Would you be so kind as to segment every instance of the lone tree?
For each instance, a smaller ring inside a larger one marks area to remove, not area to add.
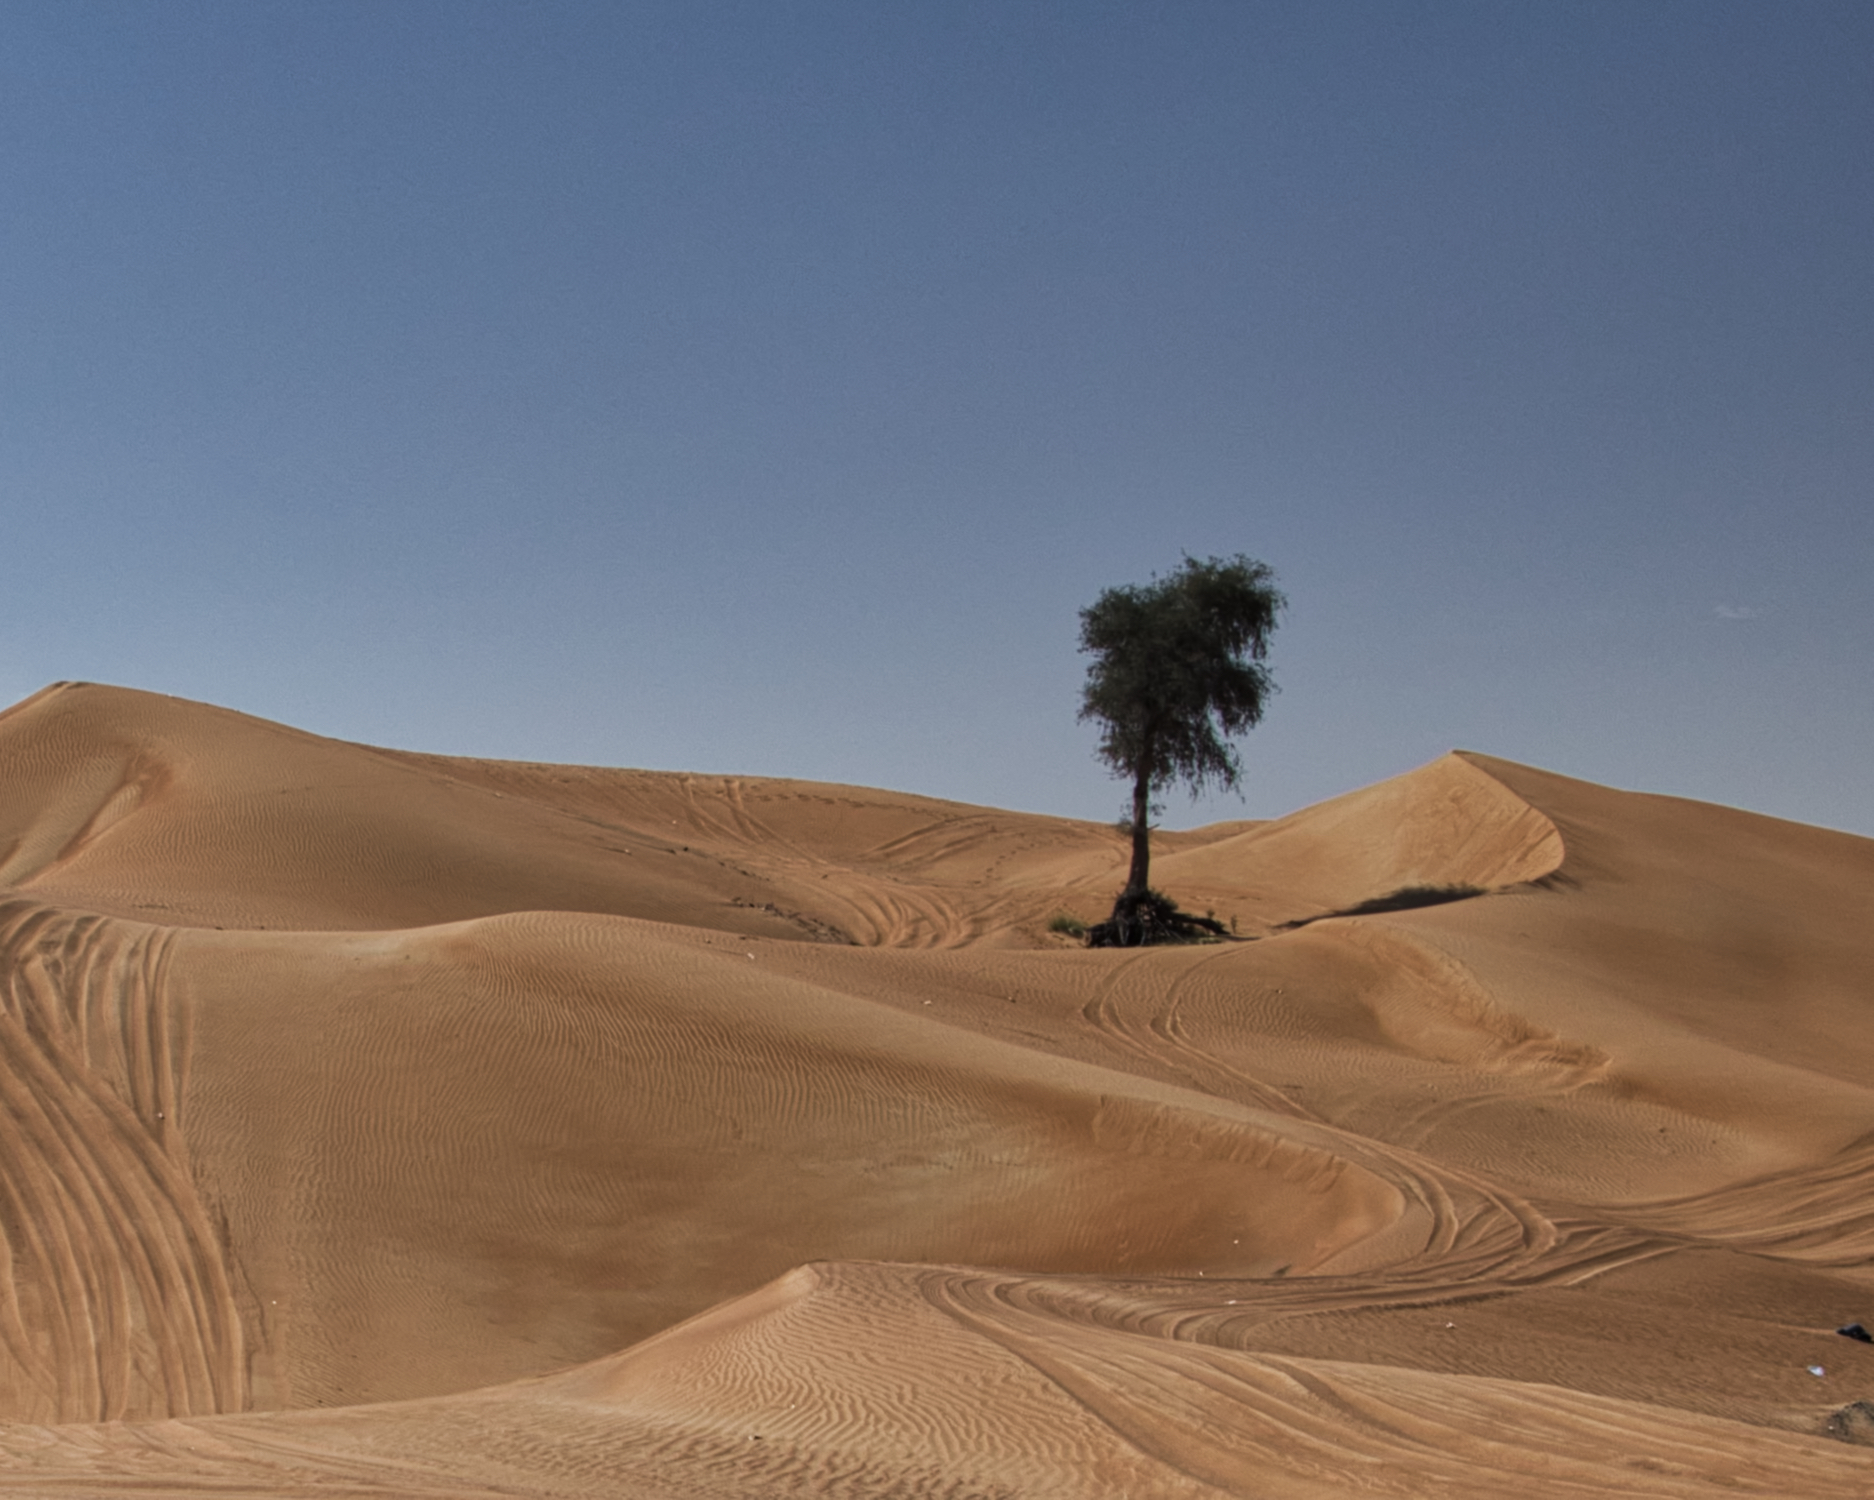
[[[1241,554],[1228,559],[1186,559],[1177,571],[1148,585],[1107,589],[1081,615],[1081,650],[1091,655],[1079,718],[1103,726],[1098,753],[1116,774],[1132,780],[1130,873],[1109,920],[1089,930],[1090,944],[1127,946],[1195,937],[1202,931],[1222,932],[1220,924],[1184,913],[1149,888],[1149,824],[1153,793],[1182,782],[1196,795],[1208,786],[1235,789],[1241,766],[1230,740],[1258,724],[1275,683],[1263,658],[1285,601],[1268,566]]]

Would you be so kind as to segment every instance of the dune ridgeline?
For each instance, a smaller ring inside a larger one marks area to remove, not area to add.
[[[61,683],[0,714],[0,1491],[49,1494],[766,1497],[1868,1496],[1874,1479],[1874,1346],[1835,1331],[1874,1313],[1874,842],[1683,800],[1619,792],[1468,752],[1270,823],[1232,823],[1156,840],[1154,884],[1233,927],[1232,942],[1093,952],[1050,930],[1055,916],[1101,917],[1125,871],[1126,843],[1111,827],[800,781],[475,761],[372,749],[149,693]],[[1396,891],[1463,897],[1387,911]]]

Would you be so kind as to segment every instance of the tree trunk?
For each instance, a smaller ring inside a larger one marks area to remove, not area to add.
[[[1148,888],[1149,852],[1149,791],[1150,767],[1142,767],[1135,776],[1131,825],[1132,845],[1131,865],[1123,897],[1142,895]]]

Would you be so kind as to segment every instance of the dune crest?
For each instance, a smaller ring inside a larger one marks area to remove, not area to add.
[[[1186,852],[1172,852],[1155,864],[1155,878],[1163,887],[1205,896],[1254,908],[1261,921],[1292,920],[1340,910],[1409,887],[1453,887],[1487,890],[1543,879],[1562,867],[1566,854],[1560,830],[1545,814],[1469,757],[1454,752],[1419,769]]]
[[[1201,1496],[1864,1494],[1874,1349],[1833,1330],[1874,1316],[1874,1034],[1865,1025],[1874,961],[1874,842],[1461,753],[1271,823],[1164,834],[1154,882],[1236,924],[1238,940],[1188,948],[1090,952],[1049,931],[1048,918],[1110,901],[1128,852],[1115,829],[868,789],[761,778],[484,762],[355,746],[151,693],[61,683],[0,714],[0,1487],[43,1493]],[[1412,885],[1475,893],[1405,910],[1365,904]]]

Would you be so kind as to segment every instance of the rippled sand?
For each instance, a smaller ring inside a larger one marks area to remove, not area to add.
[[[152,694],[61,683],[0,716],[0,1490],[50,1494],[841,1496],[1867,1496],[1873,1482],[1874,1348],[1833,1331],[1874,1314],[1874,842],[1691,802],[1619,792],[1469,753],[1281,819],[1162,836],[1154,883],[1235,926],[1237,941],[1171,950],[1089,952],[1047,930],[1054,914],[1103,915],[1128,853],[1112,828],[817,783],[457,760],[371,749]],[[1475,886],[1483,894],[1419,909],[1335,916],[1404,886]]]

